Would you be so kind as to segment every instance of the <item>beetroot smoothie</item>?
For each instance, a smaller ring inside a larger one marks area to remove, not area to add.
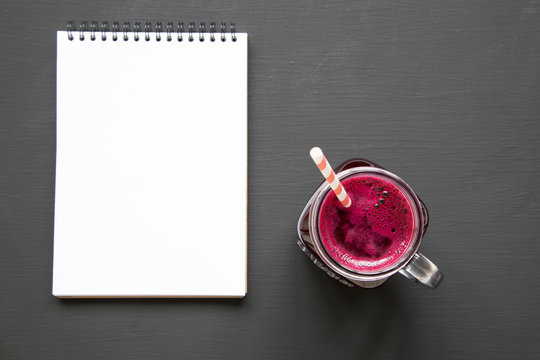
[[[322,242],[327,252],[336,262],[353,271],[361,273],[375,273],[386,270],[398,261],[411,242],[414,234],[414,219],[410,203],[400,189],[390,180],[378,175],[367,174],[353,176],[341,182],[353,202],[349,209],[342,206],[336,196],[330,191],[326,197],[321,208],[319,220],[319,230]]]

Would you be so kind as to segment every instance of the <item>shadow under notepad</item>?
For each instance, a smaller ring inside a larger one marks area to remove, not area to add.
[[[58,300],[63,306],[72,307],[101,304],[108,306],[115,304],[127,305],[132,304],[158,305],[169,304],[180,304],[178,303],[190,304],[197,303],[197,304],[220,305],[232,307],[236,306],[240,306],[245,302],[245,298],[182,298],[178,297],[174,298],[168,297],[119,297],[117,298],[111,297],[105,298],[58,298]]]

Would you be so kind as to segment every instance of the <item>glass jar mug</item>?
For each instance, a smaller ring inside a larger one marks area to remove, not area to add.
[[[344,208],[339,202],[327,182],[323,182],[308,201],[300,217],[297,228],[299,237],[298,244],[301,250],[319,267],[333,278],[350,287],[357,286],[365,288],[373,288],[381,285],[391,276],[398,273],[428,288],[436,288],[442,281],[443,275],[433,263],[418,251],[423,236],[427,229],[429,219],[427,208],[410,186],[397,176],[376,164],[364,159],[351,159],[336,167],[335,173],[353,200],[353,204],[348,208]]]

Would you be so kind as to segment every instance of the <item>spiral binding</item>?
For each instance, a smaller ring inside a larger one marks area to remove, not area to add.
[[[99,35],[100,41],[106,41],[109,33],[113,41],[118,41],[118,33],[121,33],[123,41],[128,41],[131,34],[134,41],[139,41],[141,37],[138,33],[144,33],[144,41],[150,41],[153,35],[155,41],[161,41],[163,29],[161,22],[156,22],[153,31],[151,22],[145,22],[143,29],[140,22],[135,22],[132,31],[130,22],[124,22],[120,31],[120,22],[114,21],[110,32],[109,29],[109,23],[104,21],[100,24],[96,21],[91,21],[89,26],[88,21],[81,21],[78,31],[74,21],[67,21],[67,34],[70,41],[75,39],[74,33],[79,32],[79,41],[85,41],[88,35],[90,41],[96,41]],[[189,22],[187,33],[185,31],[183,22],[178,22],[175,29],[174,22],[168,22],[165,29],[165,39],[169,42],[173,40],[173,34],[176,33],[176,40],[181,43],[184,39],[184,34],[187,34],[187,40],[192,43],[195,39],[195,33],[198,32],[198,38],[199,42],[204,42],[207,35],[211,42],[215,42],[217,29],[215,22],[211,22],[209,28],[209,32],[206,32],[206,26],[205,22],[200,22],[197,31],[195,22]],[[220,40],[223,42],[227,41],[227,25],[224,21],[220,23]],[[235,23],[229,23],[230,41],[237,42]]]

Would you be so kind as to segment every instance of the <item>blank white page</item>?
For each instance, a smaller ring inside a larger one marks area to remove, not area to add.
[[[145,41],[143,32],[138,43],[132,36],[125,42],[120,33],[117,41],[112,41],[110,32],[104,42],[99,32],[93,42],[87,31],[85,41],[79,40],[78,31],[69,41],[67,32],[61,31],[57,33],[57,146],[53,278],[53,295],[62,297],[241,297],[246,294],[247,244],[247,34],[239,32],[235,43],[227,33],[225,43],[216,35],[216,41],[199,42],[197,33],[193,42],[172,40],[168,42],[163,34],[160,42],[152,32],[150,41]]]

